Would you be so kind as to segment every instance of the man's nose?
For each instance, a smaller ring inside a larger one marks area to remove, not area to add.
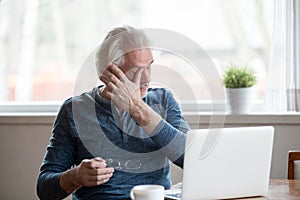
[[[148,81],[150,78],[150,72],[146,69],[145,68],[142,72],[141,79],[141,81]]]

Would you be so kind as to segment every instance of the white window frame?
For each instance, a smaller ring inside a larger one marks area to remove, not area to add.
[[[40,113],[40,114],[45,113],[57,113],[63,103],[63,101],[53,101],[51,102],[28,102],[24,103],[14,102],[0,103],[0,114],[3,115],[31,113],[33,114]],[[197,103],[188,101],[180,102],[180,105],[182,109],[183,113],[194,113],[199,112],[203,113],[220,112],[225,112],[223,111],[227,108],[224,108],[225,104],[221,102],[214,102],[214,104],[213,105],[211,101],[205,100],[199,100]],[[263,108],[264,106],[264,102],[262,101],[255,101],[252,107],[253,113],[259,112],[262,113],[264,112]]]

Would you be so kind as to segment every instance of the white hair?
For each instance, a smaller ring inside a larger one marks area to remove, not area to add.
[[[96,53],[95,63],[98,76],[100,76],[106,68],[108,64],[113,63],[119,66],[125,63],[124,56],[125,54],[136,49],[147,48],[149,44],[149,41],[146,36],[142,31],[129,26],[119,27],[115,28],[109,32],[100,46],[98,51]]]

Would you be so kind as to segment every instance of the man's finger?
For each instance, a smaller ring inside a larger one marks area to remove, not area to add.
[[[106,76],[102,75],[101,74],[100,79],[105,85],[109,85],[108,84],[110,81]]]
[[[88,160],[87,159],[82,161],[82,165],[90,169],[101,168],[105,168],[106,166],[106,164],[104,160],[96,159],[94,159]]]
[[[98,168],[105,168],[106,166],[106,165],[105,161],[103,161],[93,160],[91,163],[91,168],[95,168],[93,169]]]
[[[111,82],[115,84],[116,85],[119,81],[119,77],[118,79],[117,75],[113,74],[115,73],[109,70],[112,70],[107,68],[107,70],[106,70],[101,74],[100,79],[102,81],[107,85],[108,82]]]
[[[114,173],[114,168],[108,167],[106,168],[101,168],[93,169],[90,174],[91,176],[95,176],[100,175],[110,174]]]
[[[118,66],[113,63],[109,65],[109,68],[112,74],[113,73],[119,80],[122,80],[120,81],[127,80],[124,78],[126,78],[125,74],[120,69]]]
[[[100,157],[95,157],[94,160],[101,161],[101,162],[105,162],[105,159],[104,159]]]

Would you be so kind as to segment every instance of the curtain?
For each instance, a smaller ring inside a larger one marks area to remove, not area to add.
[[[268,79],[268,84],[266,92],[265,107],[265,111],[277,112],[296,111],[300,111],[300,38],[300,0],[275,0],[274,11],[274,20],[272,41],[269,70]]]

